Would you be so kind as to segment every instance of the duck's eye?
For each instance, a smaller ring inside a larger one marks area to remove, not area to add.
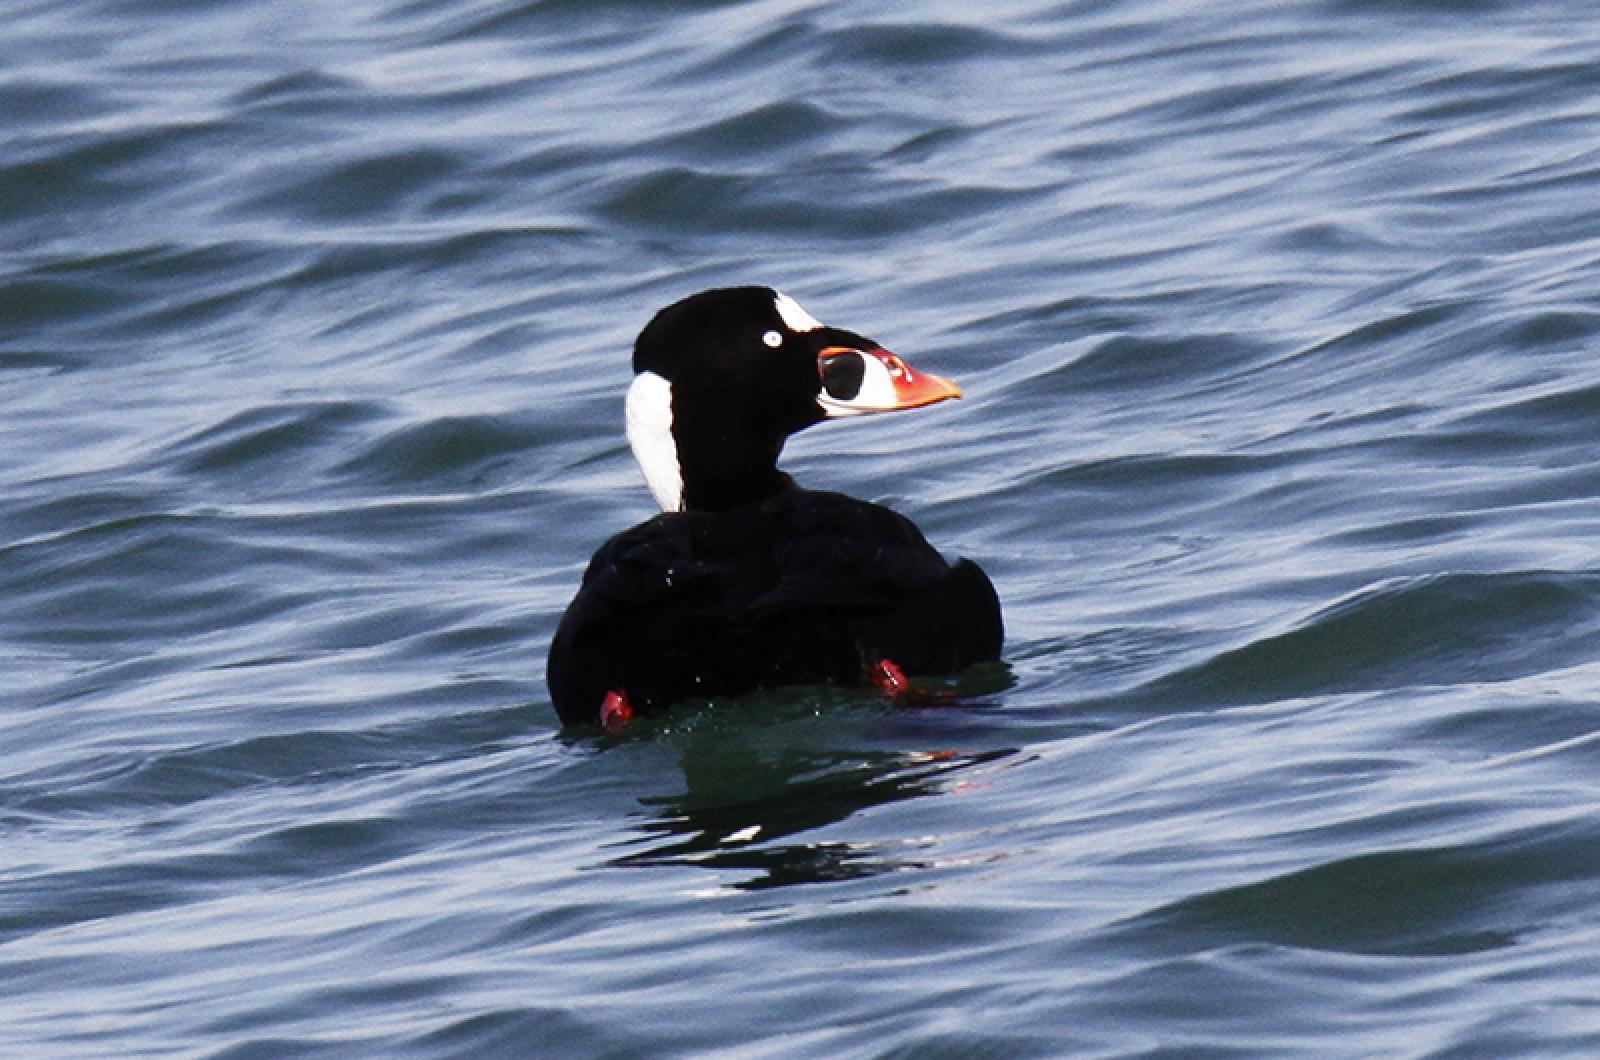
[[[769,330],[762,335],[762,340],[768,347],[776,349],[782,345],[784,340],[782,333],[776,330]]]

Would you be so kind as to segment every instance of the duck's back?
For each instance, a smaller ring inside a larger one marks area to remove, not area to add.
[[[952,672],[999,656],[1002,636],[999,602],[983,570],[965,560],[949,566],[909,520],[886,508],[838,494],[790,489],[750,506],[719,512],[694,511],[662,515],[613,537],[596,553],[552,643],[547,674],[555,707],[565,723],[594,721],[608,691],[625,691],[635,709],[646,712],[695,696],[734,695],[781,685],[821,683],[858,684],[869,666],[887,658],[910,673]]]

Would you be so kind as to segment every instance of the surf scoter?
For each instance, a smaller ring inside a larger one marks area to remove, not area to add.
[[[826,419],[926,406],[961,394],[952,382],[914,369],[869,338],[819,323],[792,299],[765,286],[706,290],[660,310],[637,338],[626,405],[627,437],[663,513],[608,540],[594,556],[551,644],[546,678],[561,721],[614,727],[636,714],[655,712],[681,700],[799,684],[877,685],[892,695],[908,690],[907,674],[948,674],[999,657],[1003,632],[998,598],[985,572],[967,559],[949,565],[908,519],[884,507],[835,493],[800,489],[776,464],[787,436]]]

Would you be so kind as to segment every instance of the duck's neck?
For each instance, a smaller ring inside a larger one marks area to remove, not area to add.
[[[665,511],[719,511],[757,503],[774,494],[794,488],[793,480],[776,466],[786,436],[773,437],[729,410],[726,405],[686,409],[682,398],[675,400],[670,385],[661,377],[647,371],[637,376],[629,391],[627,403],[627,435],[635,457],[656,500]],[[695,425],[693,430],[680,429],[685,418]]]
[[[722,511],[758,503],[778,493],[795,488],[792,478],[770,462],[760,465],[753,463],[731,468],[725,460],[696,470],[692,463],[686,465],[685,476],[684,509],[694,511]]]

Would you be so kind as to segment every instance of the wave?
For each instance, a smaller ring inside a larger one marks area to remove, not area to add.
[[[1545,571],[1448,573],[1396,579],[1356,593],[1313,614],[1285,632],[1264,636],[1162,677],[1127,694],[1130,698],[1170,708],[1260,703],[1340,693],[1501,680],[1574,665],[1600,654],[1600,574]]]
[[[1511,947],[1520,941],[1527,925],[1573,912],[1585,903],[1577,888],[1600,874],[1600,832],[1592,820],[1574,819],[1509,831],[1465,843],[1357,852],[1264,880],[1227,887],[1174,902],[1124,922],[1112,933],[1114,937],[1162,939],[1162,945],[1187,950],[1265,942],[1282,946],[1353,954],[1411,957],[1445,956]]]

